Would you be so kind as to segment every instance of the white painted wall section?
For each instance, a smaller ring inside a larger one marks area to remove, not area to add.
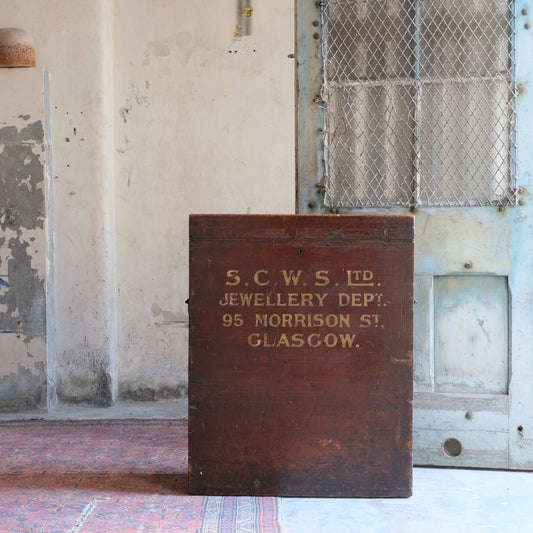
[[[294,13],[292,4],[283,1],[253,2],[249,36],[236,37],[239,16],[235,2],[202,1],[118,0],[115,4],[115,74],[117,259],[119,298],[119,374],[121,395],[126,398],[146,399],[184,394],[187,378],[188,221],[188,213],[292,213],[294,209],[294,59],[288,57],[294,50]]]
[[[121,398],[141,400],[183,396],[187,386],[188,214],[194,213],[294,213],[294,165],[295,153],[294,112],[294,28],[293,2],[252,0],[249,17],[239,12],[237,2],[166,0],[2,0],[2,26],[23,27],[33,35],[38,69],[49,71],[50,175],[50,205],[55,206],[47,241],[50,264],[49,287],[55,287],[47,314],[50,320],[48,366],[55,375],[47,377],[56,389],[48,403],[108,405]],[[9,371],[0,365],[0,378]]]

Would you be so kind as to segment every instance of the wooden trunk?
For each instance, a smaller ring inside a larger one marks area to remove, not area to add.
[[[314,497],[406,497],[412,493],[412,412],[413,218],[409,216],[295,215],[193,215],[190,221],[189,492],[210,495],[264,495]]]

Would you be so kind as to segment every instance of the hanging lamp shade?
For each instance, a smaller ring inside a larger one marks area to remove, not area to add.
[[[18,28],[9,27],[5,28],[0,28],[0,67],[35,67],[35,52],[33,39],[28,31]]]

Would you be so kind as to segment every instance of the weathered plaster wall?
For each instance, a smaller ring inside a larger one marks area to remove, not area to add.
[[[188,221],[188,213],[285,213],[294,211],[294,60],[288,57],[294,50],[294,4],[285,0],[252,1],[253,13],[245,21],[250,35],[243,36],[243,19],[237,11],[238,0],[193,2],[182,0],[116,0],[115,5],[115,72],[117,260],[119,299],[119,372],[120,394],[125,398],[148,399],[155,397],[180,396],[186,392],[187,373]]]
[[[134,0],[2,0],[2,26],[20,26],[32,32],[36,47],[37,68],[50,72],[49,116],[52,154],[49,167],[49,204],[54,209],[46,213],[48,258],[48,366],[42,366],[43,375],[26,365],[42,382],[47,370],[49,402],[109,405],[120,398],[143,400],[183,396],[187,389],[188,213],[281,213],[294,211],[294,58],[294,3],[283,0],[252,1],[253,13],[247,18],[237,11],[240,1]],[[18,362],[10,367],[0,362],[0,391],[4,378],[18,372]],[[11,110],[9,99],[0,108]],[[42,346],[40,363],[46,363]]]
[[[26,70],[8,71],[0,69],[0,370],[0,411],[42,408],[46,405],[47,391],[46,353],[45,269],[46,245],[44,222],[45,218],[45,166],[46,148],[44,136],[43,72],[39,70]]]
[[[57,394],[50,394],[49,402],[82,402],[99,405],[112,403],[117,396],[116,377],[116,323],[114,271],[112,105],[112,7],[107,0],[37,0],[30,2],[19,0],[2,0],[2,26],[23,27],[32,34],[35,42],[37,68],[50,72],[50,90],[49,107],[52,151],[50,200],[54,208],[53,228],[54,248],[49,259],[55,259],[53,308],[49,310],[55,325],[47,340],[54,343],[53,353],[49,353],[49,385]],[[16,71],[10,69],[4,73],[8,76]]]

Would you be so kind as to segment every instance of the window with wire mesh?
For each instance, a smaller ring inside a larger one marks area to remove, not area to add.
[[[376,206],[456,206],[507,205],[515,203],[514,164],[514,105],[516,89],[514,80],[515,2],[508,0],[330,0],[321,3],[323,80],[321,96],[324,108],[323,139],[325,171],[325,203],[329,208]]]

